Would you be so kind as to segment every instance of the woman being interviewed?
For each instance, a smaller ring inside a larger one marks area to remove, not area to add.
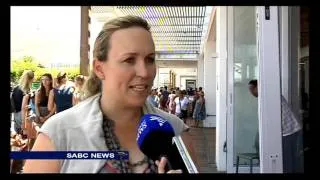
[[[129,152],[129,160],[114,161],[98,160],[27,160],[24,169],[24,173],[43,173],[47,172],[60,173],[155,173],[165,173],[164,167],[166,163],[166,159],[162,158],[160,162],[154,162],[143,154],[140,150],[136,142],[137,132],[140,120],[143,115],[148,113],[157,114],[167,119],[174,129],[176,136],[181,135],[183,131],[188,128],[181,120],[174,116],[151,106],[146,100],[153,83],[156,74],[155,55],[155,48],[148,23],[144,19],[134,16],[127,16],[117,18],[108,22],[104,25],[95,42],[93,54],[94,58],[93,65],[93,69],[85,85],[87,99],[78,105],[53,116],[43,125],[33,148],[33,151],[91,151],[124,150]],[[182,172],[179,170],[171,170],[166,173],[177,173]]]

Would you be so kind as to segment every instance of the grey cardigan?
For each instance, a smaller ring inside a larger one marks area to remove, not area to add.
[[[73,107],[57,114],[48,119],[40,129],[40,133],[46,134],[52,141],[57,151],[106,151],[107,149],[105,142],[102,126],[102,113],[100,109],[99,102],[100,93],[85,100]],[[60,167],[61,165],[60,173],[97,173],[103,167],[105,160],[89,160],[61,160]],[[184,124],[182,120],[175,116],[165,112],[157,108],[155,108],[146,101],[143,107],[143,113],[145,114],[149,113],[153,114],[157,114],[167,119],[174,129],[176,136],[179,136],[183,131],[188,129],[188,126]]]

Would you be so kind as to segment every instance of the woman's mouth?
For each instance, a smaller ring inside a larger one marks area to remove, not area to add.
[[[147,90],[148,86],[149,85],[131,85],[133,86],[129,86],[129,88],[137,92],[143,92]]]

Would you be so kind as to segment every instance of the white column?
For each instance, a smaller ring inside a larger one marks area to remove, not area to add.
[[[216,63],[217,68],[216,75],[217,82],[216,93],[216,100],[217,105],[216,110],[216,162],[218,172],[219,171],[226,171],[226,152],[223,151],[224,144],[226,141],[226,121],[227,115],[226,117],[227,109],[226,111],[227,103],[226,105],[227,99],[227,7],[223,6],[216,9],[216,38],[217,36],[216,43],[217,56]]]
[[[282,152],[281,116],[281,96],[280,81],[279,42],[279,38],[278,34],[279,30],[278,21],[278,7],[274,6],[270,6],[269,16],[271,18],[267,21],[265,17],[266,11],[266,7],[257,7],[258,13],[258,41],[259,45],[258,50],[258,64],[259,70],[258,89],[259,99],[258,97],[259,120],[260,163],[260,173],[283,173]]]
[[[203,89],[205,94],[206,104],[206,109],[207,117],[204,121],[203,123],[204,127],[216,127],[216,68],[215,47],[215,41],[207,41],[205,46],[204,55],[204,84]]]

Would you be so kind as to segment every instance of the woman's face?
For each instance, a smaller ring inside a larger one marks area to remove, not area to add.
[[[155,48],[151,33],[144,29],[139,27],[133,27],[129,28],[118,30],[113,33],[110,39],[110,47],[107,61],[103,62],[98,61],[94,61],[94,68],[97,75],[103,81],[103,94],[111,98],[125,106],[142,106],[144,103],[151,89],[156,74],[155,55]]]
[[[30,84],[32,84],[34,82],[35,78],[33,76],[32,78],[28,78]]]
[[[42,82],[44,87],[50,87],[50,86],[52,82],[50,78],[46,76],[44,76],[41,78],[41,82]]]

